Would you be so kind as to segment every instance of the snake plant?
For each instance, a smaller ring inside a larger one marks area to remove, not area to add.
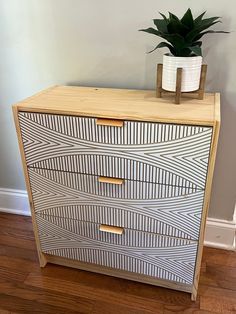
[[[202,48],[201,50],[202,43],[201,39],[204,35],[212,33],[229,33],[225,31],[221,31],[209,30],[210,27],[217,23],[221,23],[220,17],[203,18],[206,12],[204,12],[194,19],[192,14],[191,9],[188,9],[181,19],[177,17],[177,16],[170,12],[168,17],[161,13],[162,19],[154,19],[155,28],[151,27],[146,29],[141,29],[141,31],[155,35],[164,39],[165,41],[159,43],[154,49],[149,52],[150,53],[159,48],[165,47],[169,49],[170,53],[175,56],[185,57],[194,56],[202,56]]]

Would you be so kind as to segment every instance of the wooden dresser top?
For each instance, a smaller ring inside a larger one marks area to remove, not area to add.
[[[158,122],[186,124],[203,125],[214,125],[220,121],[220,95],[217,93],[206,93],[204,100],[191,99],[189,96],[182,99],[180,105],[173,104],[173,96],[166,96],[163,98],[155,98],[155,91],[147,90],[134,90],[88,87],[66,86],[54,86],[39,93],[20,102],[15,105],[19,111],[39,112],[59,114],[86,116],[104,118],[130,120],[137,120]]]

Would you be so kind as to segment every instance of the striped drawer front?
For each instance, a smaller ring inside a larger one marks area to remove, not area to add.
[[[120,185],[116,185],[98,182],[97,176],[86,175],[75,173],[69,173],[45,169],[29,168],[28,170],[32,192],[35,210],[42,218],[51,216],[91,222],[96,223],[115,225],[128,228],[151,232],[188,239],[198,240],[204,194],[204,191],[182,187],[178,187],[142,182],[131,181],[125,180],[124,184]]]
[[[99,231],[99,225],[94,223],[82,222],[56,217],[48,216],[46,220],[37,214],[36,217],[42,250],[45,253],[91,263],[136,273],[187,284],[192,284],[196,257],[197,243],[189,240],[167,237],[155,234],[126,229],[123,234],[119,235]]]
[[[205,185],[211,141],[212,127],[188,126],[168,124],[125,121],[123,127],[117,127],[96,125],[96,119],[35,113],[19,112],[19,118],[27,163],[29,167],[43,168],[55,170],[74,172],[129,179],[134,180],[204,189]]]

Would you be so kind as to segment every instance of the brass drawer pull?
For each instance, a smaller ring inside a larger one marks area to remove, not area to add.
[[[122,120],[106,119],[98,119],[100,118],[96,119],[96,125],[110,126],[119,127],[123,127],[124,123]]]
[[[99,178],[98,176],[98,182],[103,183],[107,183],[119,185],[122,185],[124,181],[123,179],[118,178],[104,177],[100,176]]]
[[[111,233],[120,235],[123,234],[124,230],[124,228],[120,227],[107,225],[101,224],[99,227],[99,231],[101,231]]]

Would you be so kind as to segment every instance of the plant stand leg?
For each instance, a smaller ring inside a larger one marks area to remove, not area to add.
[[[180,104],[181,92],[182,75],[182,70],[184,69],[180,68],[177,68],[176,81],[176,87],[175,102],[176,104]]]
[[[206,77],[207,69],[207,65],[203,64],[205,65],[202,65],[201,69],[201,73],[200,82],[198,93],[198,99],[203,100],[204,96],[205,87]]]
[[[157,75],[156,90],[156,96],[157,98],[161,98],[162,96],[162,78],[163,68],[163,64],[158,64],[157,67]]]

